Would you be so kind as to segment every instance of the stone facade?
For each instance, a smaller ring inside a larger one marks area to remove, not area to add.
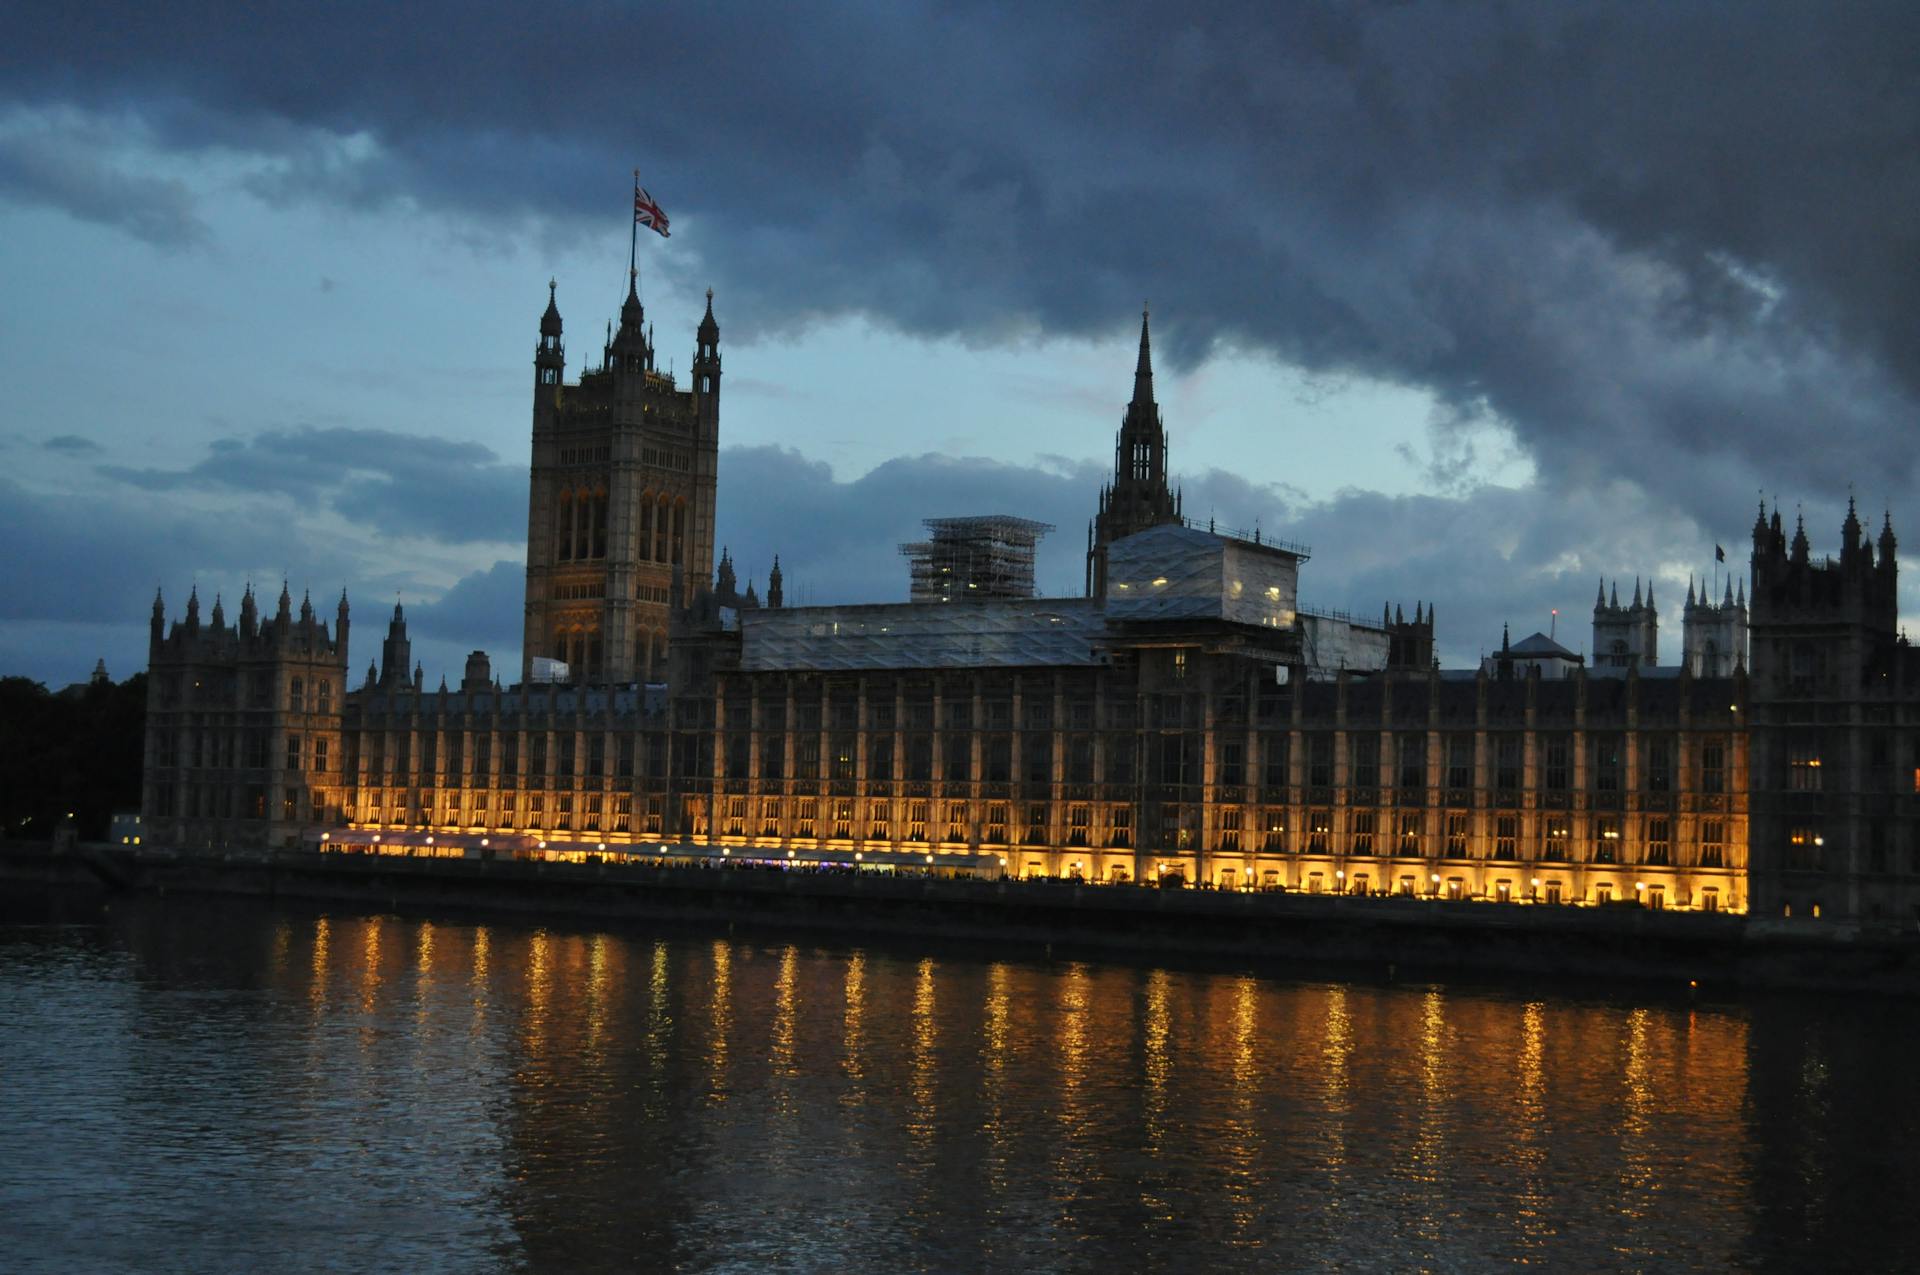
[[[1749,656],[1720,663],[1657,667],[1651,597],[1596,605],[1596,668],[1568,653],[1556,678],[1512,645],[1474,672],[1437,668],[1433,609],[1386,610],[1379,628],[1297,608],[1294,586],[1305,551],[1183,526],[1167,474],[1145,327],[1127,424],[1091,530],[1087,598],[772,610],[737,588],[730,557],[711,573],[718,326],[702,321],[690,390],[658,374],[632,291],[601,368],[563,386],[557,309],[544,319],[537,368],[527,607],[528,653],[569,659],[573,681],[500,687],[477,651],[458,689],[425,689],[398,606],[363,686],[347,695],[347,605],[332,632],[282,594],[276,618],[200,621],[197,596],[169,632],[155,602],[145,810],[152,844],[233,848],[321,842],[411,852],[823,859],[867,867],[1592,905],[1613,902],[1886,925],[1920,918],[1920,661],[1897,631],[1897,551],[1889,519],[1873,545],[1849,511],[1839,559],[1813,560],[1803,529],[1788,544],[1777,511],[1754,525]],[[1602,623],[1626,625],[1625,650],[1601,649]],[[766,602],[781,603],[777,566]]]
[[[207,624],[201,622],[197,592],[190,595],[184,616],[167,629],[163,600],[156,596],[151,620],[143,802],[148,844],[200,848],[253,848],[294,844],[309,831],[337,826],[350,811],[349,771],[343,768],[349,610],[343,592],[332,634],[304,597],[296,619],[284,585],[274,618],[261,622],[250,587],[243,598],[238,623],[229,627],[217,598]]]
[[[576,384],[565,383],[561,320],[552,291],[536,347],[522,677],[530,677],[536,657],[564,661],[576,682],[624,683],[657,679],[662,669],[677,571],[685,589],[712,576],[721,365],[711,292],[696,337],[688,388],[657,367],[650,328],[631,276],[630,289],[598,368],[584,371]]]

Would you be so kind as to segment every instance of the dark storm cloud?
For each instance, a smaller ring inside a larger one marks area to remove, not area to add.
[[[97,492],[84,495],[36,493],[0,478],[0,525],[8,528],[7,552],[0,555],[0,621],[137,623],[145,620],[157,586],[163,589],[177,613],[194,581],[234,576],[236,585],[264,566],[311,578],[315,546],[289,523],[248,517],[244,536],[235,536],[219,517],[150,502],[107,499]]]
[[[81,455],[97,453],[103,450],[102,446],[94,440],[82,436],[69,434],[47,438],[42,444],[42,449],[72,455]]]
[[[1693,558],[1703,575],[1710,569],[1712,544],[1687,513],[1661,507],[1624,480],[1548,501],[1530,491],[1487,486],[1452,497],[1348,492],[1318,503],[1286,488],[1215,470],[1178,477],[1187,510],[1216,510],[1219,527],[1305,544],[1313,553],[1302,574],[1302,604],[1377,619],[1384,604],[1438,606],[1441,655],[1451,665],[1469,663],[1499,642],[1503,623],[1512,623],[1516,638],[1551,626],[1550,608],[1561,609],[1559,637],[1576,650],[1589,641],[1591,600],[1599,577],[1653,577]],[[763,446],[723,451],[720,538],[731,550],[741,583],[751,575],[763,593],[771,553],[780,552],[790,605],[903,601],[908,575],[896,545],[920,537],[923,517],[1015,510],[1058,526],[1040,545],[1038,573],[1042,593],[1076,595],[1082,591],[1086,529],[1103,475],[1093,466],[1066,472],[931,455],[896,459],[853,481],[837,481],[827,466],[785,449]],[[1658,600],[1667,611],[1666,655],[1679,651],[1674,611],[1685,589],[1662,582]],[[1729,510],[1720,535],[1734,562],[1743,558],[1741,511]]]
[[[858,312],[909,332],[979,341],[1114,330],[1146,295],[1164,317],[1161,351],[1187,364],[1222,346],[1267,352],[1312,369],[1428,387],[1457,418],[1510,421],[1555,492],[1626,479],[1668,505],[1725,504],[1807,455],[1791,477],[1831,497],[1848,475],[1910,487],[1920,341],[1920,10],[1909,4],[1756,4],[1211,6],[1198,15],[1168,5],[761,7],[729,13],[693,4],[530,12],[525,6],[29,6],[0,50],[0,97],[28,110],[132,113],[162,147],[273,156],[253,188],[273,199],[417,205],[469,216],[600,230],[619,217],[625,169],[637,161],[681,228],[659,267],[719,286],[733,336]],[[86,184],[41,177],[14,188],[100,215]]]
[[[182,183],[127,173],[95,159],[93,149],[105,140],[98,128],[55,128],[33,135],[0,136],[0,197],[24,204],[55,207],[80,220],[113,226],[162,248],[180,248],[203,241],[207,229],[193,210],[191,197]]]
[[[510,648],[517,651],[522,639],[526,574],[524,560],[500,560],[488,568],[465,576],[433,602],[408,605],[407,612],[410,636],[498,652]]]
[[[310,427],[263,432],[251,438],[230,438],[214,441],[206,458],[183,470],[141,469],[99,465],[101,475],[149,490],[213,489],[280,497],[307,512],[328,507],[364,526],[392,535],[416,535],[448,543],[519,540],[525,532],[527,480],[525,469],[502,464],[490,450],[478,444],[380,430]]]
[[[923,518],[1007,512],[1056,524],[1059,529],[1042,541],[1038,570],[1043,593],[1079,592],[1083,582],[1085,524],[1102,475],[1093,466],[1074,474],[934,454],[896,458],[851,481],[836,481],[829,466],[789,449],[767,446],[724,448],[720,459],[719,546],[730,550],[742,589],[751,580],[763,597],[773,556],[780,555],[788,605],[905,601],[908,593],[907,566],[898,544],[924,539]]]

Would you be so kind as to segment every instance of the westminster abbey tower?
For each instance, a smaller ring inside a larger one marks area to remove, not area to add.
[[[561,319],[551,286],[536,351],[522,677],[531,677],[535,658],[564,660],[575,682],[630,683],[664,678],[668,621],[676,582],[685,595],[712,577],[721,365],[711,291],[697,335],[688,388],[657,368],[652,334],[631,271],[628,293],[597,369],[584,369],[577,384],[565,383]]]

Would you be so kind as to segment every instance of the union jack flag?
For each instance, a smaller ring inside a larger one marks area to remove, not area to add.
[[[634,214],[636,223],[653,229],[663,237],[669,237],[669,220],[663,210],[644,189],[636,184]]]

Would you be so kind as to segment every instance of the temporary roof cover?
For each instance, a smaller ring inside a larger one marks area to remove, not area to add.
[[[1296,618],[1299,554],[1283,549],[1171,524],[1152,528],[1114,542],[1109,548],[1107,614],[1116,621],[1214,619],[1271,628],[1292,629]]]
[[[740,613],[741,667],[746,671],[896,669],[1007,666],[1037,667],[1097,664],[1096,641],[1105,629],[1097,599],[1004,599],[975,602],[964,606],[930,603],[746,610]]]

